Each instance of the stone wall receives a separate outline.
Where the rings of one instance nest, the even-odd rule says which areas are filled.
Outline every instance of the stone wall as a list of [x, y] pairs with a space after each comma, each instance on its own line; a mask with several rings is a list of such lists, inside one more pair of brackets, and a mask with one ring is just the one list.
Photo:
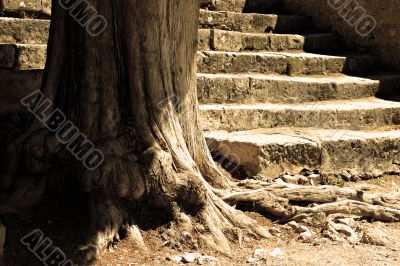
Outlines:
[[[381, 65], [391, 69], [395, 68], [400, 70], [400, 5], [398, 0], [282, 0], [285, 6], [285, 10], [291, 13], [311, 15], [318, 29], [322, 31], [331, 30], [339, 34], [342, 38], [344, 43], [351, 48], [369, 50], [376, 55]], [[376, 27], [368, 34], [369, 30], [374, 26], [374, 21], [376, 21]], [[258, 0], [268, 2], [270, 0]], [[347, 17], [342, 15], [347, 13]]]

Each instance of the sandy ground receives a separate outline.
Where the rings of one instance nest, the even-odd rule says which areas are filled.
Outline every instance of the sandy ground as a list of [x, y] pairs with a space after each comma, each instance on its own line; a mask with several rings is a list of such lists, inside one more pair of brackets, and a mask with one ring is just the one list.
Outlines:
[[[155, 229], [142, 232], [148, 250], [139, 249], [134, 243], [124, 239], [114, 247], [104, 253], [94, 265], [114, 266], [143, 265], [179, 265], [165, 259], [171, 255], [181, 255], [187, 252], [198, 252], [218, 258], [217, 262], [204, 263], [204, 265], [336, 265], [400, 265], [400, 223], [389, 224], [371, 221], [360, 221], [360, 225], [377, 228], [387, 235], [387, 246], [378, 246], [363, 244], [351, 244], [347, 242], [333, 242], [320, 236], [319, 228], [310, 228], [315, 232], [317, 237], [310, 241], [298, 240], [299, 235], [287, 226], [276, 224], [268, 219], [253, 213], [247, 213], [266, 226], [277, 229], [273, 237], [269, 239], [246, 239], [241, 246], [236, 245], [232, 246], [232, 256], [229, 257], [209, 250], [175, 250], [165, 247], [159, 237], [159, 232]], [[2, 265], [13, 266], [35, 266], [44, 264], [20, 243], [20, 239], [34, 229], [41, 229], [47, 237], [52, 240], [54, 245], [60, 248], [74, 263], [79, 264], [81, 256], [74, 248], [81, 243], [84, 237], [86, 214], [75, 205], [55, 204], [51, 207], [43, 206], [32, 213], [32, 218], [23, 220], [12, 215], [2, 216], [0, 220], [7, 228], [7, 236], [5, 250], [5, 259]], [[400, 190], [400, 176], [386, 176], [377, 180], [372, 180], [349, 185], [362, 185], [366, 183], [374, 186], [374, 190], [390, 192]], [[249, 263], [249, 258], [254, 257], [255, 249], [262, 249], [264, 255]], [[274, 256], [273, 252], [279, 251], [282, 255]]]

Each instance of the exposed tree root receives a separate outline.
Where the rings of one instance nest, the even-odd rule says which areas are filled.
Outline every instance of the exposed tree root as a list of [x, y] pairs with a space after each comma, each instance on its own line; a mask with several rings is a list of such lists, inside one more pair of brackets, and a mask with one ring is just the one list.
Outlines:
[[[382, 194], [368, 193], [366, 187], [362, 190], [329, 186], [304, 186], [282, 183], [269, 183], [253, 180], [246, 180], [239, 182], [237, 186], [231, 188], [230, 192], [218, 190], [218, 197], [210, 186], [200, 178], [199, 180], [204, 183], [202, 196], [189, 202], [202, 202], [202, 205], [182, 205], [183, 198], [175, 198], [168, 207], [171, 211], [171, 222], [164, 226], [162, 236], [169, 247], [185, 246], [189, 248], [205, 247], [212, 248], [222, 253], [229, 255], [231, 242], [240, 242], [244, 235], [249, 235], [255, 237], [269, 237], [269, 231], [252, 220], [242, 212], [227, 205], [236, 206], [246, 203], [251, 205], [255, 211], [277, 217], [283, 223], [291, 221], [304, 222], [316, 226], [320, 226], [325, 231], [324, 235], [332, 239], [341, 239], [342, 236], [349, 241], [354, 243], [357, 239], [357, 235], [351, 224], [346, 224], [343, 219], [365, 218], [389, 222], [400, 222], [400, 193]], [[100, 235], [97, 229], [97, 252], [119, 238], [117, 227], [112, 230], [106, 228]], [[136, 233], [135, 241], [140, 244], [140, 237]], [[188, 197], [188, 192], [181, 192], [180, 196]], [[121, 221], [119, 229], [125, 227]], [[124, 217], [119, 214], [112, 216], [119, 217]], [[192, 191], [198, 191], [197, 187]], [[221, 193], [226, 195], [220, 197]]]
[[[230, 246], [232, 242], [241, 243], [244, 236], [267, 238], [270, 234], [268, 230], [255, 222], [234, 206], [252, 205], [252, 210], [278, 218], [283, 224], [291, 221], [302, 222], [323, 227], [326, 236], [332, 239], [340, 239], [344, 235], [347, 240], [353, 242], [357, 239], [355, 231], [350, 225], [337, 220], [338, 215], [344, 219], [353, 216], [388, 222], [400, 222], [400, 193], [380, 194], [369, 193], [369, 187], [359, 189], [330, 186], [304, 186], [285, 183], [270, 183], [251, 179], [238, 182], [226, 190], [213, 188], [197, 171], [176, 173], [171, 155], [157, 147], [148, 148], [141, 156], [130, 152], [122, 138], [99, 141], [99, 146], [105, 153], [106, 159], [101, 168], [95, 171], [85, 171], [81, 179], [83, 192], [87, 193], [91, 226], [87, 243], [80, 248], [85, 254], [87, 262], [96, 259], [100, 253], [121, 239], [128, 237], [141, 248], [146, 248], [139, 229], [147, 222], [159, 223], [162, 237], [167, 245], [173, 248], [179, 246], [194, 249], [208, 247], [227, 255], [230, 255]], [[30, 174], [45, 174], [49, 169], [48, 165], [50, 150], [54, 155], [57, 145], [44, 144], [51, 141], [51, 137], [43, 132], [25, 140], [20, 152], [30, 155], [30, 160], [23, 160], [24, 169], [32, 165], [40, 165], [40, 169], [36, 167]], [[29, 206], [31, 200], [37, 201], [43, 193], [45, 178], [34, 184], [28, 176], [19, 178], [13, 184], [18, 188], [9, 199], [18, 202], [17, 206]], [[141, 212], [146, 218], [139, 218]], [[155, 210], [151, 215], [150, 207]], [[40, 147], [52, 147], [44, 150]], [[37, 160], [30, 165], [32, 159]], [[29, 191], [35, 192], [30, 196]]]
[[137, 227], [160, 227], [161, 235], [168, 246], [173, 247], [181, 246], [193, 249], [202, 248], [211, 248], [226, 255], [230, 255], [230, 243], [235, 242], [241, 242], [243, 237], [247, 235], [254, 237], [270, 237], [269, 231], [242, 212], [231, 207], [212, 191], [219, 191], [210, 186], [200, 173], [194, 172], [185, 172], [177, 173], [173, 166], [171, 155], [155, 147], [149, 148], [141, 155], [135, 156], [127, 151], [119, 141], [111, 140], [101, 146], [103, 150], [107, 150], [105, 164], [97, 171], [86, 171], [82, 177], [83, 187], [89, 198], [90, 228], [88, 243], [82, 246], [81, 250], [85, 252], [86, 260], [90, 261], [98, 257], [101, 252], [120, 239], [125, 237], [129, 237], [140, 246], [145, 247]]
[[46, 177], [51, 175], [52, 179], [51, 182], [58, 183], [60, 175], [55, 172], [50, 172], [55, 169], [53, 163], [57, 156], [63, 156], [59, 152], [60, 143], [56, 140], [55, 136], [46, 129], [35, 124], [28, 132], [18, 138], [8, 145], [2, 156], [1, 166], [3, 171], [0, 175], [0, 189], [5, 191], [0, 197], [0, 203], [11, 207], [9, 208], [24, 209], [29, 208], [38, 204], [42, 199], [48, 186]]
[[[164, 240], [166, 245], [172, 248], [181, 247], [191, 249], [206, 248], [210, 248], [229, 256], [231, 243], [236, 242], [241, 243], [243, 237], [248, 236], [258, 238], [268, 238], [270, 235], [268, 229], [260, 225], [242, 212], [231, 207], [211, 192], [207, 192], [204, 204], [199, 210], [186, 210], [187, 206], [183, 207], [180, 202], [172, 202], [170, 211], [171, 221], [159, 228], [160, 234]], [[130, 217], [130, 213], [123, 210], [109, 202], [110, 205], [106, 206], [103, 198], [100, 205], [96, 204], [91, 207], [92, 219], [93, 223], [88, 243], [80, 248], [81, 251], [85, 252], [86, 260], [91, 261], [97, 258], [102, 251], [120, 239], [128, 237], [139, 246], [137, 247], [146, 248], [139, 230], [135, 221]], [[159, 213], [162, 216], [166, 214]]]
[[254, 180], [246, 180], [239, 182], [239, 186], [223, 196], [224, 201], [231, 205], [244, 206], [251, 206], [252, 210], [275, 217], [283, 223], [292, 221], [308, 223], [309, 225], [322, 227], [325, 236], [333, 240], [346, 239], [352, 243], [358, 240], [357, 235], [350, 222], [344, 222], [347, 218], [347, 221], [354, 221], [354, 218], [377, 220], [387, 222], [400, 222], [400, 192], [385, 194], [380, 194], [368, 193], [369, 187], [363, 187], [363, 189], [343, 188], [332, 186], [305, 186], [282, 183], [270, 183]]
[[[318, 214], [322, 214], [326, 216], [337, 213], [356, 215], [365, 218], [389, 222], [393, 222], [400, 221], [400, 193], [384, 194], [372, 194], [365, 191], [349, 188], [342, 188], [331, 186], [305, 186], [282, 183], [269, 183], [253, 180], [246, 180], [239, 183], [239, 186], [244, 188], [223, 197], [224, 200], [231, 205], [246, 202], [251, 202], [255, 204], [256, 209], [262, 212], [272, 214], [283, 221], [300, 220]], [[251, 190], [246, 189], [251, 187]]]

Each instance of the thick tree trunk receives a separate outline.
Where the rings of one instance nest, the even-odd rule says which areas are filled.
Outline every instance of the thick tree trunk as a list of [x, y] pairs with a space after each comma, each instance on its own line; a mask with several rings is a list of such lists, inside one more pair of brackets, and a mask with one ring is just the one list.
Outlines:
[[[134, 224], [170, 222], [198, 236], [202, 243], [225, 252], [230, 248], [224, 234], [236, 226], [249, 228], [261, 235], [268, 235], [264, 230], [242, 214], [229, 206], [213, 193], [218, 188], [227, 188], [231, 182], [229, 177], [216, 166], [207, 148], [198, 117], [198, 105], [196, 92], [195, 59], [196, 54], [199, 4], [198, 0], [92, 0], [88, 1], [107, 23], [104, 31], [93, 36], [70, 15], [81, 8], [84, 1], [53, 1], [52, 19], [47, 61], [42, 88], [42, 93], [54, 104], [49, 108], [39, 108], [40, 100], [30, 101], [32, 109], [39, 109], [52, 125], [57, 132], [71, 132], [72, 128], [65, 127], [59, 131], [57, 121], [51, 114], [58, 107], [83, 135], [74, 142], [85, 147], [85, 135], [105, 157], [100, 168], [88, 170], [65, 149], [70, 143], [60, 142], [58, 135], [48, 131], [38, 119], [34, 120], [27, 133], [8, 150], [8, 159], [12, 159], [2, 183], [5, 188], [16, 192], [8, 196], [7, 202], [17, 207], [25, 207], [37, 202], [41, 197], [49, 183], [58, 184], [58, 189], [71, 188], [84, 193], [88, 202], [91, 221], [91, 238], [86, 248], [91, 256], [104, 248], [122, 233], [126, 234]], [[40, 182], [31, 182], [33, 173]], [[36, 193], [27, 196], [33, 185]], [[18, 153], [29, 159], [22, 162]]]

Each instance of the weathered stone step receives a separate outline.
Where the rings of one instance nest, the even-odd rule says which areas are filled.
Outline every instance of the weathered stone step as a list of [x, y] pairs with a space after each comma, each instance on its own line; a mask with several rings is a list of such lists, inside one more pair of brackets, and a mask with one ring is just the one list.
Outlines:
[[[199, 73], [197, 78], [198, 84], [198, 96], [200, 103], [204, 104], [235, 103], [239, 104], [266, 103], [293, 103], [310, 102], [326, 100], [353, 99], [372, 96], [377, 94], [384, 98], [388, 98], [393, 97], [393, 93], [398, 93], [398, 87], [400, 83], [400, 75], [393, 74], [389, 75], [375, 75], [368, 78], [360, 78], [342, 75], [312, 76], [306, 76], [294, 77], [282, 75], [228, 74], [203, 74]], [[12, 110], [19, 106], [19, 100], [30, 93], [40, 88], [42, 71], [41, 70], [31, 71], [23, 71], [4, 69], [0, 69], [0, 113]]]
[[225, 11], [241, 12], [262, 13], [269, 13], [273, 12], [274, 13], [282, 11], [283, 4], [281, 0], [200, 0], [201, 6], [202, 8], [206, 8], [210, 10]]
[[[260, 73], [267, 74], [271, 73], [284, 74], [315, 74], [338, 73], [344, 72], [350, 74], [359, 72], [364, 73], [370, 71], [374, 65], [374, 61], [372, 57], [368, 56], [340, 57], [342, 56], [329, 56], [299, 52], [300, 53], [268, 52], [232, 52], [210, 51], [198, 52], [198, 72], [203, 73]], [[46, 54], [46, 45], [5, 44], [0, 44], [0, 68], [10, 68], [23, 70], [30, 69], [43, 69], [45, 64]]]
[[304, 37], [299, 35], [271, 34], [249, 33], [236, 32], [232, 31], [215, 30], [199, 29], [199, 49], [202, 50], [229, 51], [227, 52], [254, 51], [272, 51], [295, 50], [302, 50], [304, 47]]
[[229, 160], [236, 163], [251, 175], [261, 174], [273, 178], [284, 172], [299, 173], [303, 168], [320, 170], [326, 174], [340, 174], [347, 170], [354, 176], [367, 176], [378, 175], [384, 172], [399, 172], [400, 130], [357, 131], [339, 130], [324, 130], [312, 128], [308, 129], [288, 129], [282, 128], [273, 130], [260, 130], [228, 133], [224, 132], [206, 132], [207, 141], [212, 152], [221, 156], [225, 156]]
[[245, 7], [246, 0], [200, 0], [201, 7], [209, 10], [218, 11], [227, 11], [238, 12], [242, 12], [244, 7]]
[[38, 45], [16, 44], [0, 44], [0, 69], [30, 70], [37, 69], [43, 69], [45, 65], [47, 48], [47, 45]]
[[276, 129], [262, 129], [229, 133], [225, 131], [206, 132], [207, 143], [212, 153], [225, 158], [225, 162], [235, 163], [251, 176], [259, 174], [272, 178], [276, 177], [285, 172], [297, 174], [304, 168], [312, 170], [317, 169], [324, 174], [342, 175], [343, 173], [357, 177], [363, 176], [376, 177], [383, 173], [400, 172], [400, 130], [390, 129], [381, 129], [373, 131], [326, 130], [314, 128], [278, 128]]
[[272, 74], [272, 73], [293, 75], [298, 74], [314, 74], [343, 73], [350, 74], [367, 73], [374, 68], [374, 57], [366, 55], [345, 56], [330, 56], [300, 52], [296, 53], [272, 52], [232, 52], [210, 51], [203, 51], [199, 53], [197, 60], [198, 66], [198, 72], [203, 73], [253, 73]]
[[333, 52], [338, 48], [336, 35], [332, 34], [315, 34], [303, 36], [291, 34], [276, 34], [254, 33], [245, 33], [234, 31], [199, 29], [199, 50], [208, 50], [234, 52], [249, 51], [276, 51], [303, 50], [307, 49], [309, 51], [328, 51]]
[[335, 101], [325, 101], [309, 103], [293, 104], [235, 104], [200, 105], [203, 123], [205, 130], [224, 130], [231, 131], [248, 130], [260, 128], [293, 127], [313, 127], [331, 129], [349, 129], [353, 130], [368, 129], [373, 129], [386, 126], [400, 125], [400, 102], [395, 102], [382, 100], [375, 98], [364, 98], [366, 99]]
[[51, 7], [51, 0], [0, 0], [0, 9], [11, 12], [21, 11], [42, 12], [48, 13], [50, 11]]
[[47, 44], [49, 31], [50, 22], [49, 20], [35, 19], [24, 19], [12, 18], [0, 17], [0, 43], [12, 43], [35, 44]]
[[[305, 16], [287, 15], [277, 16], [279, 15], [248, 14], [229, 12], [216, 12], [200, 10], [200, 27], [206, 29], [218, 29], [223, 30], [262, 33], [268, 32], [283, 33], [300, 33], [312, 27], [312, 23], [310, 18]], [[22, 19], [16, 18], [0, 17], [0, 43], [22, 43], [43, 44], [47, 43], [48, 33], [50, 24], [50, 20], [36, 19]]]
[[385, 98], [392, 96], [392, 92], [399, 91], [400, 75], [379, 75], [371, 77], [373, 79], [355, 77], [338, 74], [319, 76], [299, 76], [248, 74], [198, 74], [198, 93], [199, 101], [204, 104], [223, 103], [243, 103], [247, 104], [256, 103], [290, 103], [313, 102], [327, 100], [339, 100], [363, 98], [378, 95]]
[[300, 33], [309, 32], [313, 27], [312, 21], [308, 16], [288, 15], [275, 15], [267, 14], [269, 15], [250, 13], [220, 12], [201, 10], [200, 13], [200, 28], [207, 29], [214, 29], [243, 32], [254, 33]]

